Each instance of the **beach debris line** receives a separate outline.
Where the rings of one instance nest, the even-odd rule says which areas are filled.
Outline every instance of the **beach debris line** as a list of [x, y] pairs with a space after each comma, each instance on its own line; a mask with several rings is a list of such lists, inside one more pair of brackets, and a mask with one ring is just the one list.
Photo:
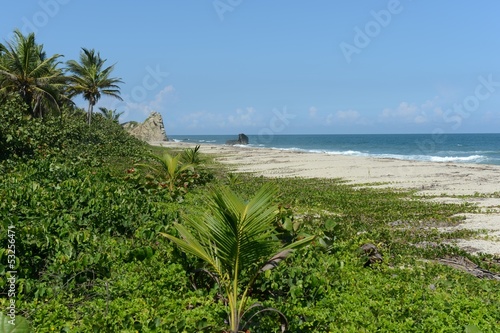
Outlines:
[[439, 263], [458, 269], [465, 271], [479, 278], [483, 279], [500, 280], [500, 273], [495, 273], [482, 268], [467, 258], [462, 256], [455, 255], [451, 256], [446, 256], [437, 260]]

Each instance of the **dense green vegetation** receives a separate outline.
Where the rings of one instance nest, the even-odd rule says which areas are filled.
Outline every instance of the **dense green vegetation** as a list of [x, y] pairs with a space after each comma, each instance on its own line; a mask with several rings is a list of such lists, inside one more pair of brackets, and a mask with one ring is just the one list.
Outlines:
[[[80, 110], [63, 100], [51, 104], [45, 92], [28, 97], [6, 83], [6, 74], [0, 73], [0, 290], [0, 307], [5, 310], [0, 318], [0, 328], [10, 327], [5, 322], [12, 299], [21, 325], [27, 320], [33, 332], [224, 332], [229, 329], [228, 293], [217, 285], [215, 272], [195, 256], [185, 253], [162, 233], [180, 237], [179, 231], [195, 232], [192, 221], [203, 222], [213, 210], [209, 196], [217, 188], [228, 186], [241, 207], [265, 186], [273, 187], [276, 195], [268, 197], [272, 228], [258, 242], [269, 241], [275, 251], [309, 236], [317, 236], [311, 244], [297, 250], [273, 269], [263, 271], [252, 282], [252, 271], [261, 267], [262, 261], [242, 268], [241, 286], [252, 285], [246, 293], [248, 306], [259, 302], [262, 306], [251, 308], [241, 318], [250, 332], [280, 332], [286, 316], [289, 332], [497, 332], [500, 325], [499, 281], [486, 280], [438, 263], [436, 259], [449, 255], [462, 255], [491, 271], [500, 271], [488, 256], [474, 257], [452, 246], [439, 245], [445, 240], [472, 235], [467, 231], [440, 233], [434, 227], [458, 223], [462, 214], [476, 210], [474, 206], [427, 202], [409, 192], [372, 188], [353, 188], [340, 180], [310, 179], [268, 179], [244, 174], [236, 176], [210, 160], [199, 147], [181, 152], [148, 146], [126, 134], [112, 118]], [[372, 263], [359, 247], [369, 242], [377, 247], [383, 260]], [[11, 288], [9, 271], [15, 271], [15, 297], [8, 296]], [[54, 83], [47, 93], [64, 94], [66, 90]], [[15, 260], [10, 263], [8, 248], [15, 244]], [[34, 57], [34, 62], [58, 58]], [[263, 307], [279, 311], [258, 312]], [[0, 63], [6, 53], [0, 49]]]
[[[25, 128], [9, 140], [2, 137], [3, 160], [0, 166], [0, 203], [2, 255], [2, 308], [7, 308], [7, 227], [14, 224], [18, 276], [16, 302], [18, 313], [29, 320], [35, 332], [222, 332], [226, 327], [227, 317], [224, 295], [196, 259], [183, 253], [159, 233], [175, 234], [174, 223], [182, 224], [186, 216], [203, 216], [206, 211], [205, 199], [209, 184], [229, 184], [230, 180], [221, 166], [206, 163], [188, 171], [176, 185], [186, 190], [173, 193], [163, 184], [165, 175], [150, 173], [149, 168], [138, 168], [137, 164], [156, 163], [148, 157], [152, 150], [124, 133], [116, 123], [95, 114], [90, 128], [82, 111], [59, 119], [47, 120], [21, 118], [17, 127], [5, 125], [0, 133], [6, 133], [13, 128]], [[459, 214], [474, 210], [471, 206], [427, 203], [407, 193], [376, 189], [355, 189], [337, 180], [267, 179], [241, 175], [238, 182], [231, 178], [232, 189], [243, 198], [251, 198], [264, 183], [272, 183], [279, 193], [273, 201], [279, 208], [274, 225], [284, 245], [307, 235], [318, 235], [318, 241], [298, 251], [275, 269], [263, 272], [249, 292], [250, 304], [255, 301], [279, 310], [287, 317], [290, 332], [402, 332], [460, 332], [477, 328], [484, 332], [494, 332], [500, 323], [498, 281], [481, 280], [465, 273], [436, 263], [433, 259], [452, 253], [468, 255], [452, 247], [420, 248], [413, 245], [423, 241], [436, 242], [467, 234], [440, 234], [432, 226], [457, 223]], [[279, 332], [281, 319], [271, 313], [250, 324], [250, 332]], [[377, 244], [384, 261], [365, 268], [366, 259], [359, 252], [359, 246], [366, 243]], [[11, 101], [0, 108], [2, 116], [14, 113], [21, 105]], [[478, 263], [485, 266], [478, 258], [471, 258]]]

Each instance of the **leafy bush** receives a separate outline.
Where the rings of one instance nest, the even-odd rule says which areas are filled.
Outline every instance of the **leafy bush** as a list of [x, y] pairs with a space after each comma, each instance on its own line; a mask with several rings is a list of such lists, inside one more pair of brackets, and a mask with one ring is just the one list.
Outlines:
[[[129, 283], [123, 268], [133, 270], [137, 280], [142, 276], [137, 270], [145, 262], [152, 262], [159, 249], [156, 235], [166, 230], [178, 218], [179, 206], [177, 202], [167, 203], [159, 193], [143, 191], [125, 179], [125, 170], [149, 154], [146, 145], [130, 136], [118, 125], [96, 114], [90, 127], [85, 122], [85, 114], [78, 110], [66, 113], [63, 118], [51, 118], [39, 119], [23, 116], [21, 102], [11, 100], [1, 106], [2, 127], [0, 142], [2, 146], [0, 166], [0, 244], [0, 289], [6, 296], [7, 258], [7, 228], [13, 225], [16, 231], [17, 283], [16, 308], [32, 322], [36, 332], [53, 331], [56, 326], [64, 331], [79, 330], [79, 321], [83, 331], [92, 331], [103, 323], [103, 327], [115, 331], [131, 329], [139, 325], [134, 321], [125, 321], [117, 326], [111, 323], [122, 317], [119, 309], [131, 301], [109, 302], [109, 314], [103, 318], [100, 295], [103, 286], [115, 285], [124, 276], [123, 287]], [[145, 321], [147, 327], [166, 327], [162, 315]], [[82, 305], [99, 320], [91, 324], [84, 312], [78, 312], [74, 304]], [[173, 323], [175, 327], [200, 327], [205, 325], [192, 318], [190, 323]], [[146, 295], [144, 289], [139, 288], [137, 299], [144, 299]], [[177, 281], [183, 281], [170, 272], [168, 276]], [[2, 306], [10, 301], [6, 298], [0, 298]], [[160, 271], [164, 270], [170, 266], [164, 262]], [[130, 314], [139, 311], [137, 307], [130, 309]], [[117, 311], [111, 312], [115, 303]]]
[[4, 160], [11, 157], [26, 156], [33, 156], [37, 148], [37, 142], [33, 142], [31, 138], [33, 130], [40, 125], [40, 121], [30, 119], [30, 117], [25, 115], [27, 107], [18, 99], [11, 98], [0, 104], [0, 161]]
[[131, 136], [116, 123], [99, 115], [94, 115], [92, 126], [85, 124], [86, 114], [80, 109], [66, 109], [61, 117], [34, 118], [24, 115], [25, 105], [16, 98], [10, 98], [0, 106], [0, 161], [15, 158], [27, 159], [56, 158], [66, 162], [85, 161], [88, 166], [95, 166], [104, 163], [115, 168], [123, 164], [129, 165], [130, 160], [144, 155], [147, 146], [142, 142]]

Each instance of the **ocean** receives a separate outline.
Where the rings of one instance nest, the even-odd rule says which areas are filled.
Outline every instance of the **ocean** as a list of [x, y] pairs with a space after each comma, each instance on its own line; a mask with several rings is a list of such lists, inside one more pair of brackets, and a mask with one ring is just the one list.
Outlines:
[[[500, 165], [500, 134], [385, 134], [343, 135], [302, 135], [249, 135], [249, 147], [256, 148], [266, 148], [338, 155], [360, 156], [422, 161], [445, 162], [487, 164]], [[182, 142], [219, 144], [223, 145], [228, 140], [237, 139], [238, 135], [172, 135], [169, 139]]]

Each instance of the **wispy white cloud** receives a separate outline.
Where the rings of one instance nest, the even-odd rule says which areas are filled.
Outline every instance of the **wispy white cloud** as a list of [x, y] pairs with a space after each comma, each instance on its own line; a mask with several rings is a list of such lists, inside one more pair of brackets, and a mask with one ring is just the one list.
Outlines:
[[196, 111], [182, 116], [176, 123], [181, 126], [190, 129], [197, 129], [224, 128], [227, 124], [223, 116], [206, 111]]
[[238, 108], [233, 111], [227, 112], [219, 112], [215, 113], [210, 111], [204, 110], [190, 112], [171, 119], [166, 126], [170, 128], [186, 128], [192, 130], [205, 130], [210, 131], [213, 129], [227, 129], [229, 130], [237, 128], [239, 129], [258, 128], [260, 116], [254, 107], [248, 107], [244, 108]]
[[317, 112], [318, 112], [317, 108], [313, 106], [311, 106], [308, 110], [308, 114], [310, 118], [315, 118], [317, 116]]
[[177, 101], [178, 98], [177, 93], [175, 89], [172, 85], [167, 85], [155, 95], [154, 99], [149, 103], [149, 106], [157, 110], [162, 109], [165, 105], [166, 103], [173, 102]]
[[241, 126], [253, 126], [257, 125], [257, 122], [255, 118], [257, 114], [255, 109], [252, 107], [246, 107], [245, 109], [241, 109], [241, 108], [236, 109], [234, 113], [229, 114], [227, 117], [227, 121], [229, 125], [234, 126], [232, 125]]
[[419, 115], [415, 116], [413, 120], [415, 124], [422, 124], [427, 122], [428, 120], [425, 115]]
[[333, 113], [328, 114], [325, 119], [325, 123], [328, 125], [332, 124], [357, 125], [365, 125], [369, 123], [368, 119], [365, 118], [359, 111], [351, 109], [346, 110], [339, 110]]
[[419, 113], [419, 109], [416, 105], [408, 103], [409, 102], [401, 102], [398, 106], [398, 107], [393, 109], [389, 108], [385, 108], [382, 112], [381, 117], [384, 119], [390, 119], [395, 118], [403, 120], [408, 120], [412, 119]]
[[426, 101], [419, 105], [403, 101], [395, 108], [387, 108], [383, 109], [379, 116], [379, 120], [382, 122], [399, 122], [419, 124], [427, 123], [436, 119], [437, 118], [442, 116], [443, 111], [438, 97]]
[[161, 113], [170, 103], [174, 103], [179, 99], [175, 87], [172, 85], [167, 85], [160, 90], [148, 100], [142, 101], [138, 101], [130, 95], [126, 94], [122, 94], [123, 102], [116, 99], [108, 98], [103, 98], [99, 105], [105, 106], [111, 109], [115, 109], [119, 112], [125, 112], [120, 119], [125, 120], [136, 119], [141, 121], [151, 113], [155, 111]]
[[341, 121], [352, 122], [354, 122], [360, 119], [361, 117], [360, 113], [358, 111], [352, 110], [348, 110], [344, 111], [337, 111], [336, 116], [337, 119]]
[[440, 100], [438, 96], [436, 96], [432, 99], [426, 100], [425, 102], [421, 104], [421, 108], [424, 109], [432, 109], [436, 107], [440, 102]]

